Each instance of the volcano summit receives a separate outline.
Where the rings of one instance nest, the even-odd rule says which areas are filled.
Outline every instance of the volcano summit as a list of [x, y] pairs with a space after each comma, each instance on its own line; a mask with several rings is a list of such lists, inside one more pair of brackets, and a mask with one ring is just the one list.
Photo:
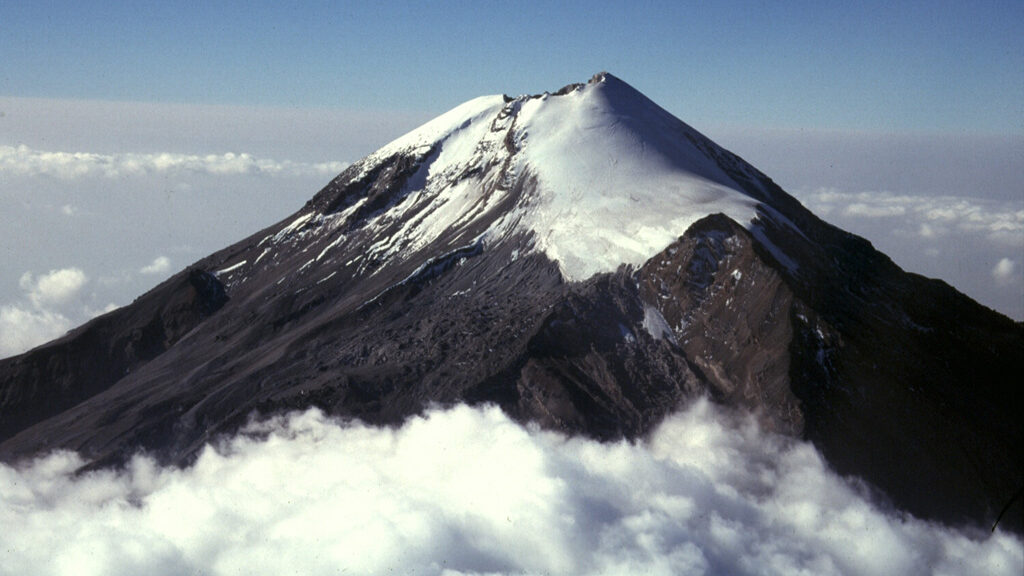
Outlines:
[[[811, 440], [838, 472], [862, 478], [902, 509], [924, 518], [991, 525], [1022, 486], [1022, 397], [1011, 384], [1024, 370], [1024, 327], [972, 301], [942, 282], [904, 272], [866, 241], [821, 221], [756, 169], [697, 132], [609, 73], [541, 95], [480, 97], [455, 108], [349, 167], [291, 217], [193, 264], [133, 302], [21, 356], [0, 361], [0, 458], [10, 461], [58, 448], [74, 449], [98, 466], [120, 463], [141, 448], [170, 463], [188, 463], [206, 443], [239, 429], [254, 412], [268, 414], [308, 407], [377, 424], [394, 424], [434, 404], [493, 403], [517, 420], [601, 439], [638, 438], [698, 395], [757, 415], [764, 428]], [[1019, 497], [1002, 522], [1020, 531], [1023, 517]]]

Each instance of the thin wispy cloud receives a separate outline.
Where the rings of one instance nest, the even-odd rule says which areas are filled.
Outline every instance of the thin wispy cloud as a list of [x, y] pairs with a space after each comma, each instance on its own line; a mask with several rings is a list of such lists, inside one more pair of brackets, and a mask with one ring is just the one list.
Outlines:
[[848, 216], [876, 218], [895, 216], [903, 216], [906, 212], [906, 207], [898, 205], [874, 205], [862, 202], [855, 202], [848, 205], [843, 209], [843, 213]]
[[920, 236], [928, 238], [952, 232], [982, 235], [993, 241], [1010, 246], [1024, 247], [1024, 211], [1018, 202], [989, 200], [967, 197], [908, 195], [882, 191], [848, 192], [830, 188], [821, 188], [811, 191], [798, 191], [797, 196], [813, 211], [825, 217], [834, 216], [871, 219], [898, 218], [905, 222], [904, 227], [917, 231]]
[[648, 442], [604, 444], [521, 427], [495, 408], [456, 407], [414, 418], [398, 429], [335, 421], [314, 410], [255, 423], [239, 435], [205, 450], [194, 465], [185, 469], [162, 468], [146, 457], [136, 457], [125, 470], [74, 474], [84, 461], [64, 451], [16, 468], [0, 465], [0, 524], [19, 528], [0, 532], [0, 549], [7, 551], [0, 574], [230, 574], [247, 573], [468, 575], [473, 574], [818, 574], [962, 574], [1019, 575], [1024, 560], [1022, 540], [1000, 532], [955, 530], [917, 520], [875, 505], [857, 485], [833, 475], [811, 445], [762, 433], [751, 420], [725, 413], [703, 400], [665, 422]]
[[38, 150], [24, 145], [14, 146], [0, 146], [0, 174], [5, 173], [17, 176], [48, 176], [68, 180], [85, 177], [117, 178], [188, 172], [224, 176], [241, 175], [298, 176], [332, 176], [343, 170], [348, 164], [344, 162], [298, 162], [255, 157], [249, 154], [228, 152], [220, 154], [195, 155], [174, 153], [128, 153], [108, 154]]

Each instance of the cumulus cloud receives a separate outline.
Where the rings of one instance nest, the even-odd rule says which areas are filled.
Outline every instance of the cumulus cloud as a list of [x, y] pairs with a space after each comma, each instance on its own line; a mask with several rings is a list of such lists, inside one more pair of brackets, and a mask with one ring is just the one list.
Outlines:
[[23, 297], [18, 301], [0, 306], [0, 358], [20, 353], [64, 334], [76, 323], [70, 317], [69, 309], [81, 303], [79, 296], [89, 279], [82, 270], [72, 267], [54, 270], [40, 276], [26, 272], [19, 278], [19, 286], [23, 292]]
[[75, 268], [64, 268], [66, 269], [53, 270], [37, 278], [30, 272], [24, 272], [19, 281], [19, 286], [26, 292], [28, 297], [37, 308], [43, 308], [65, 304], [78, 294], [88, 279], [82, 270]]
[[149, 264], [140, 269], [140, 273], [150, 275], [158, 275], [165, 274], [171, 270], [171, 263], [169, 258], [165, 256], [159, 256]]
[[343, 162], [326, 162], [314, 163], [258, 158], [246, 153], [232, 153], [197, 155], [173, 153], [130, 153], [108, 154], [37, 150], [24, 145], [14, 146], [0, 146], [0, 172], [18, 176], [49, 176], [68, 180], [90, 176], [113, 178], [184, 172], [201, 173], [224, 176], [257, 174], [275, 176], [331, 176], [340, 172], [348, 165]]
[[7, 551], [0, 574], [204, 573], [409, 574], [448, 575], [491, 574], [1019, 574], [1024, 560], [1024, 542], [1009, 535], [960, 532], [887, 512], [872, 504], [858, 487], [833, 475], [810, 445], [764, 434], [749, 420], [729, 416], [702, 400], [662, 425], [648, 442], [604, 444], [523, 428], [494, 408], [459, 407], [430, 413], [391, 430], [334, 421], [313, 410], [250, 425], [243, 434], [203, 452], [192, 468], [166, 469], [137, 456], [123, 472], [100, 471], [74, 476], [83, 462], [75, 453], [56, 453], [16, 468], [0, 465], [0, 524], [19, 528], [0, 532], [0, 549]]
[[1015, 263], [1013, 260], [1004, 257], [995, 265], [992, 271], [992, 276], [997, 282], [1006, 283], [1011, 281], [1016, 267]]
[[62, 335], [72, 327], [73, 323], [68, 317], [56, 311], [9, 304], [0, 306], [0, 358], [11, 356], [25, 351]]

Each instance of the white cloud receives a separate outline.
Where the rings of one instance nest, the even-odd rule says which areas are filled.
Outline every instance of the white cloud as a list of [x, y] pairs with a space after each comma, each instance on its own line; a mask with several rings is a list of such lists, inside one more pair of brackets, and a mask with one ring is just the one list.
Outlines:
[[72, 321], [61, 313], [50, 310], [26, 307], [12, 304], [0, 306], [0, 358], [11, 356], [25, 351], [62, 335], [72, 327]]
[[24, 272], [19, 281], [19, 285], [27, 294], [33, 305], [40, 309], [53, 306], [58, 306], [66, 304], [76, 296], [88, 280], [83, 271], [77, 268], [64, 268], [66, 269], [52, 270], [36, 279], [30, 272]]
[[992, 275], [995, 280], [1000, 283], [1009, 283], [1012, 279], [1016, 268], [1015, 263], [1013, 260], [1004, 257], [995, 265], [992, 271]]
[[897, 194], [888, 192], [845, 192], [832, 188], [820, 188], [812, 191], [803, 191], [796, 194], [813, 212], [824, 215], [838, 213], [847, 217], [877, 218], [888, 217], [902, 217], [910, 229], [917, 229], [921, 237], [932, 238], [948, 228], [957, 232], [982, 236], [1000, 244], [1024, 248], [1024, 210], [1019, 209], [1019, 202], [948, 196], [932, 196]]
[[38, 277], [27, 271], [19, 279], [19, 286], [23, 292], [23, 297], [17, 302], [0, 305], [0, 358], [18, 354], [62, 335], [77, 323], [70, 312], [71, 308], [81, 307], [80, 293], [89, 279], [82, 270], [75, 267], [53, 270]]
[[702, 400], [658, 429], [649, 442], [601, 444], [520, 427], [494, 408], [433, 411], [394, 430], [338, 423], [313, 410], [256, 424], [216, 450], [207, 448], [192, 468], [164, 469], [139, 456], [122, 472], [103, 471], [74, 476], [83, 461], [71, 453], [57, 453], [17, 469], [0, 465], [0, 524], [19, 528], [0, 532], [0, 549], [7, 551], [0, 574], [203, 573], [402, 574], [454, 575], [464, 574], [1019, 574], [1024, 563], [1024, 542], [1003, 533], [960, 532], [883, 511], [866, 499], [863, 491], [831, 474], [811, 445], [762, 434], [750, 421], [729, 417]]
[[141, 274], [156, 275], [166, 274], [171, 268], [171, 263], [169, 258], [165, 256], [159, 256], [153, 260], [153, 262], [139, 270]]
[[865, 217], [872, 218], [902, 216], [906, 213], [906, 208], [900, 205], [886, 204], [874, 205], [862, 202], [856, 202], [846, 206], [842, 213], [848, 216]]
[[316, 163], [258, 158], [246, 153], [231, 153], [198, 155], [171, 153], [129, 153], [107, 154], [37, 150], [24, 145], [14, 146], [0, 146], [0, 174], [5, 173], [17, 176], [37, 176], [44, 175], [69, 180], [84, 177], [98, 177], [115, 178], [184, 172], [201, 173], [224, 176], [257, 174], [276, 176], [332, 176], [342, 171], [348, 164], [344, 162], [322, 162]]

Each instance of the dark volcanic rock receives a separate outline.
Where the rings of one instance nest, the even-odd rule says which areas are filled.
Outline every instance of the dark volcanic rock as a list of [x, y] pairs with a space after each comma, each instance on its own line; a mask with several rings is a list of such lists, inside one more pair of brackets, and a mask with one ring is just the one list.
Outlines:
[[[601, 439], [641, 437], [673, 410], [700, 394], [756, 414], [764, 428], [812, 440], [838, 472], [861, 477], [909, 513], [950, 522], [990, 523], [1023, 483], [1021, 399], [1013, 384], [1024, 369], [1024, 327], [974, 302], [940, 282], [905, 273], [865, 241], [822, 222], [757, 170], [676, 120], [640, 149], [644, 155], [684, 150], [684, 166], [716, 182], [698, 201], [719, 202], [723, 182], [758, 207], [753, 222], [709, 211], [646, 261], [571, 282], [542, 248], [552, 238], [524, 224], [544, 202], [542, 169], [516, 160], [533, 135], [519, 125], [523, 107], [596, 94], [618, 130], [635, 130], [667, 115], [609, 74], [549, 95], [497, 100], [478, 143], [452, 148], [444, 135], [387, 149], [348, 168], [292, 217], [198, 262], [128, 305], [24, 355], [0, 361], [0, 459], [15, 460], [55, 448], [77, 449], [97, 466], [119, 462], [144, 449], [166, 462], [187, 464], [208, 441], [237, 430], [251, 416], [317, 406], [332, 414], [392, 425], [434, 404], [493, 402], [521, 421]], [[1002, 522], [1018, 531], [1024, 524], [1019, 501]], [[618, 194], [629, 209], [640, 183]], [[458, 163], [441, 157], [450, 148], [465, 153]], [[452, 135], [473, 126], [469, 119], [453, 128]]]

